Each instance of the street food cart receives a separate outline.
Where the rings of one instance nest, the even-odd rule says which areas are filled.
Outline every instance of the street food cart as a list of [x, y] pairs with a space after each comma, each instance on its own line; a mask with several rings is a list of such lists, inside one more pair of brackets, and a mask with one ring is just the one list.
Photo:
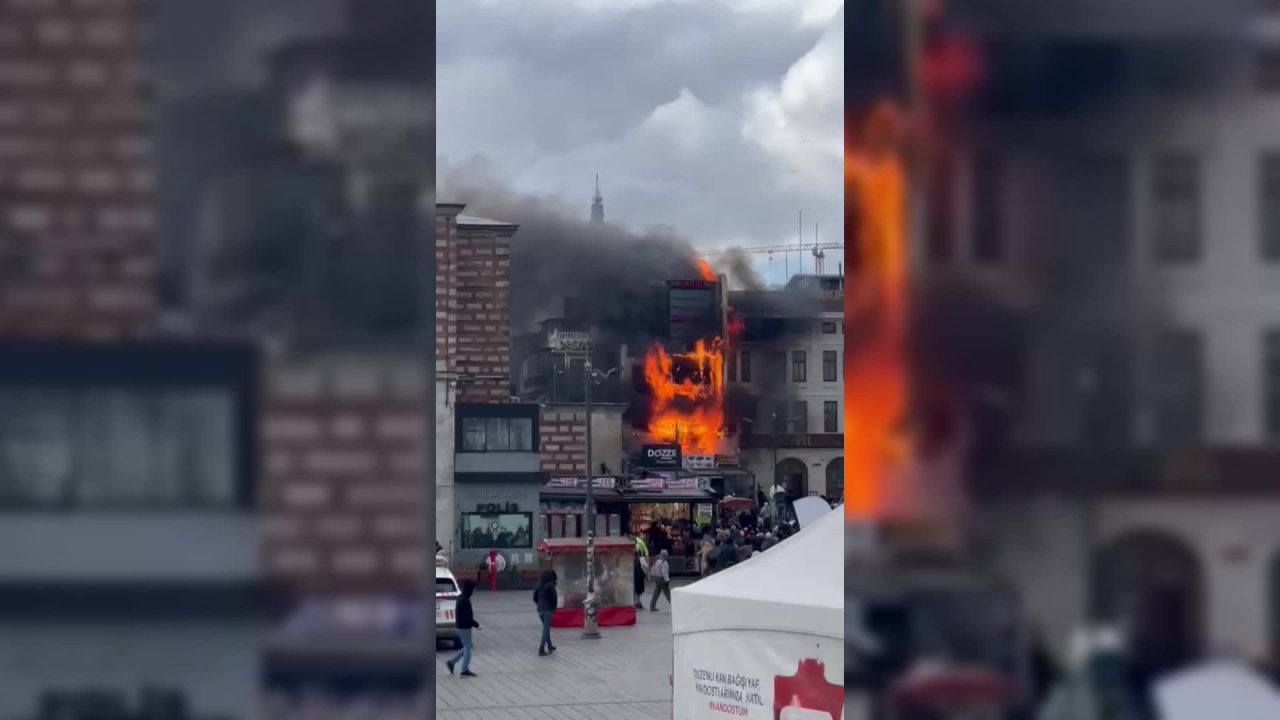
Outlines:
[[[597, 622], [600, 627], [632, 625], [637, 621], [633, 603], [635, 542], [631, 538], [612, 536], [594, 538], [594, 557], [597, 604]], [[587, 594], [587, 546], [585, 538], [566, 537], [562, 538], [544, 538], [537, 545], [543, 568], [553, 570], [558, 576], [558, 605], [552, 616], [552, 627], [583, 627], [585, 622], [585, 602]]]

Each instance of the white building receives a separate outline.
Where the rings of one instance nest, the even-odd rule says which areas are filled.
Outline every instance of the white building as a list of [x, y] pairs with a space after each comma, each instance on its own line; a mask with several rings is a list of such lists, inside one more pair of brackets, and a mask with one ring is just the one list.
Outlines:
[[[1139, 638], [1139, 653], [1164, 666], [1212, 649], [1229, 648], [1259, 660], [1280, 661], [1280, 530], [1260, 519], [1280, 513], [1274, 444], [1280, 433], [1280, 133], [1280, 54], [1243, 27], [1175, 28], [1137, 44], [1136, 19], [1116, 16], [1105, 31], [1068, 28], [1041, 36], [1038, 60], [1094, 69], [1080, 84], [1095, 92], [1072, 102], [1063, 78], [1035, 77], [1058, 105], [1037, 107], [1016, 88], [1004, 88], [1014, 103], [985, 118], [983, 136], [968, 139], [955, 166], [953, 202], [931, 204], [947, 208], [952, 237], [923, 239], [920, 260], [927, 274], [960, 274], [981, 279], [1021, 307], [1031, 321], [1022, 401], [1013, 410], [1012, 448], [998, 466], [979, 469], [974, 479], [981, 494], [973, 526], [980, 555], [1019, 588], [1029, 613], [1052, 645], [1062, 650], [1069, 630], [1092, 616], [1132, 623]], [[1160, 84], [1170, 78], [1196, 82], [1177, 86]]]
[[727, 360], [727, 383], [732, 403], [744, 402], [745, 416], [739, 429], [742, 466], [754, 474], [762, 491], [778, 480], [795, 498], [811, 494], [843, 496], [843, 280], [841, 275], [804, 275], [793, 277], [783, 289], [763, 291], [730, 292], [728, 303], [745, 323], [741, 341], [731, 348]]

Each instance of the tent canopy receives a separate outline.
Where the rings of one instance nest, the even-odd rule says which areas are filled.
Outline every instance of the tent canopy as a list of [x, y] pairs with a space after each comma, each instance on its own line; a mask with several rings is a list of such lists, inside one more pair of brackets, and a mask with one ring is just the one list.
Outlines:
[[844, 637], [844, 543], [843, 508], [839, 507], [819, 519], [810, 527], [746, 561], [673, 592], [673, 634], [682, 634], [722, 630], [770, 630], [840, 639]]

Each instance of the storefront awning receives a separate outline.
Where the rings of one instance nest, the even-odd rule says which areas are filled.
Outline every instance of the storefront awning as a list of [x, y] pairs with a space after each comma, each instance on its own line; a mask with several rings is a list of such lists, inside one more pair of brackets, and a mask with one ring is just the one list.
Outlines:
[[623, 492], [619, 501], [626, 503], [653, 503], [676, 502], [699, 502], [712, 503], [717, 500], [710, 492], [703, 490], [674, 490], [665, 489], [629, 492]]

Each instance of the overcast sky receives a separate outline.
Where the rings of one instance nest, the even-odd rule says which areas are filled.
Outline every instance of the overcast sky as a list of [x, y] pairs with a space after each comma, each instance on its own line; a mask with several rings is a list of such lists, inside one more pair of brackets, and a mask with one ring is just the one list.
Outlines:
[[822, 239], [836, 240], [842, 219], [843, 0], [451, 0], [438, 4], [437, 132], [440, 169], [476, 163], [521, 192], [554, 195], [589, 212], [595, 172], [600, 174], [607, 220], [640, 229], [666, 225], [704, 247], [795, 242], [798, 211], [804, 210], [805, 242], [812, 242], [815, 220]]

